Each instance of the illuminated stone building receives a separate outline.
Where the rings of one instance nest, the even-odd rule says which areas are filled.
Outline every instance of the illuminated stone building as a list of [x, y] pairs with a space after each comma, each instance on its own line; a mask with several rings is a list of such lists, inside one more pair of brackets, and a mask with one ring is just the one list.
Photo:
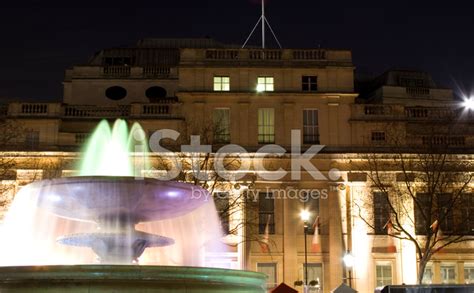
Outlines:
[[[97, 53], [86, 63], [66, 70], [63, 101], [59, 103], [10, 103], [0, 108], [3, 118], [21, 123], [24, 134], [5, 143], [3, 157], [15, 161], [4, 173], [5, 194], [14, 194], [22, 185], [37, 179], [72, 175], [80, 147], [100, 120], [121, 118], [140, 123], [148, 135], [159, 129], [174, 129], [186, 136], [193, 134], [203, 135], [203, 129], [218, 122], [220, 130], [206, 139], [216, 148], [228, 144], [237, 144], [251, 153], [268, 144], [277, 144], [290, 152], [292, 143], [291, 130], [299, 130], [301, 135], [292, 139], [300, 144], [302, 152], [314, 145], [324, 145], [324, 149], [310, 160], [326, 178], [314, 178], [304, 170], [293, 177], [291, 172], [277, 180], [266, 180], [254, 172], [232, 182], [224, 189], [214, 192], [227, 192], [231, 198], [246, 192], [258, 198], [255, 229], [240, 225], [245, 215], [232, 214], [229, 226], [238, 226], [236, 235], [226, 237], [232, 248], [220, 266], [262, 271], [268, 274], [270, 287], [283, 282], [291, 285], [304, 278], [304, 229], [298, 213], [304, 208], [310, 209], [312, 224], [319, 215], [320, 249], [311, 251], [313, 234], [307, 237], [309, 280], [318, 280], [323, 292], [329, 292], [351, 275], [351, 285], [361, 292], [372, 292], [376, 285], [416, 282], [416, 256], [410, 252], [405, 254], [401, 244], [397, 243], [395, 253], [377, 249], [377, 244], [387, 242], [388, 236], [373, 232], [358, 218], [352, 203], [354, 197], [373, 193], [366, 177], [352, 169], [351, 162], [360, 160], [360, 153], [375, 151], [384, 154], [389, 152], [393, 130], [402, 135], [406, 144], [446, 143], [462, 150], [474, 143], [468, 132], [455, 130], [427, 136], [426, 123], [455, 115], [458, 109], [451, 90], [438, 88], [427, 74], [414, 71], [391, 70], [368, 84], [361, 95], [354, 90], [354, 68], [350, 51], [322, 49], [243, 49], [225, 45], [209, 39], [145, 39], [130, 47], [105, 49]], [[438, 256], [430, 265], [431, 282], [474, 282], [474, 255], [469, 247]], [[291, 154], [274, 156], [266, 161], [268, 169], [290, 169]], [[290, 194], [306, 190], [317, 190], [323, 195], [304, 204]], [[352, 252], [357, 262], [349, 275], [342, 262], [346, 251]], [[266, 229], [269, 234], [268, 249], [261, 249]], [[465, 160], [472, 160], [472, 155], [463, 154]], [[462, 124], [469, 127], [468, 116]]]

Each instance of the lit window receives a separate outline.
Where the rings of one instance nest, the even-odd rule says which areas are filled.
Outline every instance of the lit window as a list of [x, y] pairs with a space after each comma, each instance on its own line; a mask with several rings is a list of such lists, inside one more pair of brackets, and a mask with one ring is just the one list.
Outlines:
[[306, 109], [304, 110], [303, 111], [303, 143], [308, 144], [319, 144], [319, 129], [318, 114], [318, 110], [314, 109]]
[[317, 91], [317, 76], [302, 76], [302, 91], [308, 92], [312, 92]]
[[267, 289], [271, 289], [275, 287], [276, 287], [277, 284], [276, 263], [257, 263], [257, 271], [266, 275], [267, 275]]
[[385, 132], [381, 131], [373, 131], [371, 134], [371, 138], [372, 142], [381, 142], [385, 141]]
[[[322, 264], [320, 263], [308, 263], [308, 283], [313, 285], [312, 288], [316, 288], [316, 292], [322, 292], [323, 290], [323, 273]], [[305, 277], [305, 264], [303, 264], [302, 279], [303, 281]]]
[[274, 91], [274, 79], [275, 78], [266, 76], [264, 77], [258, 77], [257, 82], [257, 91], [259, 92]]
[[433, 278], [434, 274], [432, 265], [428, 264], [425, 268], [424, 274], [422, 280], [422, 284], [432, 284], [433, 280]]
[[215, 76], [214, 79], [214, 91], [230, 91], [230, 77], [226, 76]]
[[213, 134], [215, 143], [230, 143], [230, 108], [217, 108], [213, 110]]
[[392, 266], [391, 262], [380, 262], [376, 264], [376, 287], [383, 287], [387, 285], [391, 285], [393, 283], [392, 274]]
[[464, 272], [465, 284], [474, 284], [474, 264], [470, 263], [472, 264], [465, 264], [464, 268]]
[[456, 284], [456, 265], [454, 264], [441, 264], [440, 268], [441, 274], [441, 282], [444, 284]]
[[274, 112], [274, 108], [259, 108], [258, 111], [258, 143], [274, 143], [275, 137]]

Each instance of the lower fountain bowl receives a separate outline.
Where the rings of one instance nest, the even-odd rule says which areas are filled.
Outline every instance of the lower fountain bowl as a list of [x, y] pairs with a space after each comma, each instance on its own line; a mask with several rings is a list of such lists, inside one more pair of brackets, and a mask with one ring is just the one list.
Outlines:
[[217, 293], [232, 292], [241, 293], [266, 292], [265, 288], [266, 278], [263, 274], [254, 272], [200, 267], [156, 266], [110, 265], [73, 265], [71, 266], [33, 266], [11, 267], [0, 267], [0, 292], [15, 292], [34, 293], [46, 292], [50, 293], [77, 292], [131, 292], [135, 293], [148, 292], [164, 293], [175, 292], [202, 292]]

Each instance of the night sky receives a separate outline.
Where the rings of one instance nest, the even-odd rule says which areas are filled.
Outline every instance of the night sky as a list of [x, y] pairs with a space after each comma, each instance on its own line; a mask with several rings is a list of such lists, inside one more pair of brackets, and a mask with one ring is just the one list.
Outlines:
[[[20, 98], [41, 101], [61, 99], [64, 70], [74, 64], [85, 63], [92, 54], [102, 48], [132, 45], [140, 38], [151, 37], [211, 37], [217, 40], [241, 45], [260, 16], [259, 0], [161, 1], [11, 1], [3, 0], [0, 5], [0, 57], [0, 97], [11, 99]], [[470, 92], [474, 84], [474, 8], [465, 1], [371, 1], [267, 0], [267, 16], [283, 47], [314, 47], [351, 49], [358, 75], [363, 76], [379, 74], [390, 68], [412, 68], [430, 71], [439, 85], [454, 88], [457, 93]], [[252, 40], [255, 45], [259, 45], [259, 34]]]

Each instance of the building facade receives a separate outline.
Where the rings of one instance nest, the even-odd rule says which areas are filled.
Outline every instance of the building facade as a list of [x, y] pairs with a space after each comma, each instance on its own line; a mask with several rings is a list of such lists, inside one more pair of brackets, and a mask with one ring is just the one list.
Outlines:
[[[360, 292], [372, 292], [377, 286], [416, 282], [417, 258], [412, 246], [404, 240], [393, 240], [383, 231], [375, 231], [360, 218], [355, 205], [358, 199], [378, 192], [358, 163], [369, 153], [377, 155], [380, 161], [390, 161], [394, 147], [419, 148], [429, 145], [446, 145], [450, 151], [452, 160], [472, 161], [470, 149], [474, 143], [470, 113], [460, 108], [451, 90], [438, 88], [427, 73], [394, 69], [367, 84], [362, 93], [354, 90], [354, 67], [350, 51], [322, 49], [244, 49], [232, 47], [207, 39], [144, 39], [133, 47], [105, 49], [97, 53], [86, 63], [66, 70], [63, 101], [59, 103], [13, 103], [2, 105], [1, 112], [7, 134], [21, 128], [21, 135], [12, 135], [3, 142], [3, 198], [11, 197], [21, 186], [38, 179], [73, 175], [81, 146], [101, 119], [120, 119], [139, 123], [148, 135], [163, 129], [175, 129], [186, 139], [191, 135], [201, 135], [201, 143], [212, 144], [214, 151], [225, 145], [234, 144], [247, 151], [254, 162], [256, 152], [266, 145], [279, 145], [284, 151], [280, 154], [272, 154], [267, 151], [263, 166], [268, 171], [283, 170], [290, 171], [276, 179], [265, 178], [254, 164], [246, 175], [213, 189], [214, 193], [226, 193], [229, 198], [240, 198], [244, 193], [246, 199], [241, 213], [222, 213], [228, 220], [227, 230], [234, 231], [224, 239], [230, 246], [225, 262], [216, 265], [237, 269], [257, 270], [268, 274], [269, 288], [285, 281], [289, 285], [305, 279], [305, 256], [307, 256], [308, 281], [315, 280], [320, 292], [329, 292], [343, 282], [349, 283]], [[474, 252], [468, 242], [434, 256], [427, 269], [426, 283], [459, 283], [474, 282]], [[325, 146], [309, 160], [320, 172], [318, 177], [306, 165], [293, 167], [292, 148], [296, 145], [302, 153], [317, 145]], [[307, 236], [299, 212], [305, 208], [311, 214]], [[344, 265], [343, 258], [348, 252], [355, 257], [355, 265], [350, 269]], [[373, 206], [364, 207], [370, 213], [377, 214]], [[453, 117], [459, 118], [455, 127], [450, 126]]]

